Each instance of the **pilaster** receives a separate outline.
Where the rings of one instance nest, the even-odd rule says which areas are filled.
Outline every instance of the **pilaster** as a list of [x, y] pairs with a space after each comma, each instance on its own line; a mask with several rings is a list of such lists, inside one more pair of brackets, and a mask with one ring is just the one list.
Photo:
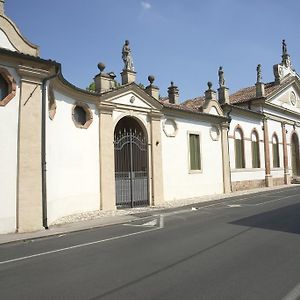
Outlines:
[[161, 131], [161, 114], [157, 113], [157, 114], [152, 113], [151, 116], [151, 152], [152, 158], [151, 156], [152, 170], [152, 202], [151, 204], [156, 206], [164, 202], [163, 180], [162, 159], [162, 154]]
[[290, 176], [288, 168], [288, 156], [287, 147], [286, 134], [286, 130], [285, 123], [282, 122], [281, 124], [282, 130], [283, 148], [284, 167], [284, 183], [288, 185], [289, 184], [291, 183]]
[[20, 67], [18, 72], [21, 77], [19, 119], [18, 148], [18, 174], [17, 183], [18, 187], [17, 194], [17, 228], [18, 232], [25, 232], [38, 230], [42, 229], [42, 179], [41, 156], [41, 125], [42, 120], [41, 97], [41, 90], [42, 78], [46, 76], [47, 72], [43, 70], [32, 69], [27, 67]]
[[223, 190], [225, 194], [227, 194], [231, 192], [231, 175], [230, 168], [229, 151], [228, 132], [229, 128], [229, 124], [228, 123], [225, 123], [221, 124], [221, 141], [222, 153], [223, 173]]
[[270, 172], [270, 157], [269, 142], [268, 125], [266, 117], [263, 121], [264, 137], [264, 145], [265, 163], [265, 178], [266, 186], [269, 187], [273, 186], [273, 180], [272, 176]]
[[115, 179], [114, 156], [114, 132], [113, 115], [112, 117], [114, 106], [102, 105], [101, 104], [98, 106], [99, 112], [99, 142], [100, 164], [100, 209], [105, 210], [116, 210], [115, 184]]

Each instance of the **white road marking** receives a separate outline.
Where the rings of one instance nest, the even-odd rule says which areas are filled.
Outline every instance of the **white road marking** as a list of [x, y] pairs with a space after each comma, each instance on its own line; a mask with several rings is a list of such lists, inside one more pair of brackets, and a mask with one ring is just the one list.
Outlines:
[[228, 207], [233, 208], [242, 207], [242, 205], [238, 204], [234, 204], [232, 205], [228, 205]]
[[12, 259], [4, 261], [0, 261], [0, 265], [6, 264], [10, 263], [29, 259], [42, 256], [66, 251], [70, 250], [89, 246], [93, 245], [107, 242], [125, 238], [145, 233], [158, 230], [163, 228], [164, 226], [163, 222], [163, 218], [162, 215], [160, 218], [160, 222], [159, 227], [152, 228], [137, 232], [123, 235], [95, 241], [87, 243], [80, 244], [72, 246], [54, 250], [49, 251], [26, 256]]
[[296, 287], [289, 292], [282, 300], [298, 300], [300, 297], [300, 282]]
[[[256, 198], [257, 198], [257, 196], [255, 197], [249, 197], [241, 198], [233, 200], [228, 199], [227, 201], [220, 202], [204, 206], [198, 208], [198, 210], [215, 206], [221, 205], [225, 205], [229, 206], [230, 204], [229, 205], [228, 203], [250, 200]], [[246, 204], [240, 204], [241, 207], [252, 206], [258, 206], [266, 204], [273, 202], [281, 201], [281, 200], [292, 197], [296, 196], [296, 194], [291, 195], [280, 198], [278, 198], [273, 200], [265, 201], [260, 203], [254, 204], [250, 204], [244, 203]], [[235, 205], [233, 204], [231, 204], [231, 205]]]

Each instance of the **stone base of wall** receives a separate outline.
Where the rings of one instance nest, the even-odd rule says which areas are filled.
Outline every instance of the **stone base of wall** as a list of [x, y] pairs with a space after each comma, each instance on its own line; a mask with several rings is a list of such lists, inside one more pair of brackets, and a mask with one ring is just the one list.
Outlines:
[[282, 185], [286, 184], [284, 182], [284, 177], [280, 178], [273, 178], [273, 186]]
[[[232, 192], [236, 191], [245, 190], [251, 189], [258, 188], [266, 187], [266, 183], [265, 180], [248, 180], [246, 181], [240, 181], [232, 182]], [[272, 178], [273, 186], [284, 185], [284, 177], [280, 178]]]
[[265, 180], [247, 180], [245, 181], [238, 181], [232, 182], [232, 190], [233, 192], [243, 190], [258, 188], [266, 187]]

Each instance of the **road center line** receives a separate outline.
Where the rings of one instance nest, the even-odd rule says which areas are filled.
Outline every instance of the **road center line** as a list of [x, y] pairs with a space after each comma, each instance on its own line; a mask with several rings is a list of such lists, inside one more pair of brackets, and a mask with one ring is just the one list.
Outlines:
[[123, 235], [109, 238], [101, 240], [76, 245], [59, 249], [49, 251], [35, 254], [27, 256], [17, 258], [4, 261], [0, 261], [0, 265], [2, 265], [10, 263], [29, 259], [37, 257], [66, 251], [78, 248], [86, 247], [92, 245], [103, 243], [111, 241], [125, 238], [141, 234], [148, 232], [155, 231], [163, 228], [162, 224], [159, 225], [161, 226], [133, 233]]

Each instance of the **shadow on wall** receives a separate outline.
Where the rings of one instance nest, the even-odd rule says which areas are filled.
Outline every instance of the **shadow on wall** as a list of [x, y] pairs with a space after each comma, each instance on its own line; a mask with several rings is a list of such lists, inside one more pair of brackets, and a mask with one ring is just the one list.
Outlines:
[[291, 233], [300, 234], [300, 203], [298, 204], [290, 205], [282, 208], [259, 214], [232, 222], [230, 224], [245, 226], [250, 227], [279, 231]]

